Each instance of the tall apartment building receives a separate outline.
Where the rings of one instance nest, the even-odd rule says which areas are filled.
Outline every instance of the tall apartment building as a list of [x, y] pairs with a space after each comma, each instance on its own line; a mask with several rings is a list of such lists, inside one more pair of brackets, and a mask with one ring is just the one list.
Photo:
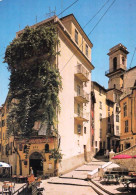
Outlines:
[[[59, 149], [62, 154], [62, 160], [58, 164], [58, 173], [63, 173], [73, 169], [84, 163], [85, 161], [89, 161], [91, 158], [90, 126], [90, 106], [91, 76], [91, 72], [94, 68], [91, 62], [91, 50], [93, 46], [91, 42], [85, 33], [76, 19], [73, 14], [67, 16], [60, 19], [56, 16], [43, 21], [31, 27], [31, 28], [35, 28], [39, 26], [49, 24], [49, 22], [55, 24], [57, 29], [57, 34], [60, 44], [55, 48], [61, 54], [56, 57], [56, 66], [58, 67], [62, 80], [62, 89], [59, 95], [60, 104], [61, 110], [58, 114], [58, 120], [57, 127], [59, 138]], [[54, 149], [53, 143], [54, 141], [53, 137], [48, 140], [45, 133], [47, 129], [42, 129], [37, 136], [30, 141], [29, 148], [27, 151], [27, 164], [24, 155], [26, 145], [23, 141], [21, 142], [17, 141], [16, 143], [20, 149], [20, 153], [23, 167], [22, 174], [24, 175], [29, 174], [29, 169], [31, 165], [36, 170], [35, 164], [39, 165], [39, 170], [43, 174], [50, 173], [54, 173], [54, 165], [52, 161], [49, 157], [50, 153], [49, 149]], [[12, 165], [17, 175], [19, 172], [19, 160], [17, 157], [16, 160]], [[24, 31], [22, 30], [17, 33], [17, 37]], [[37, 161], [37, 156], [41, 160]]]
[[90, 107], [94, 108], [93, 117], [92, 116], [93, 124], [92, 129], [90, 130], [94, 131], [92, 133], [93, 138], [92, 143], [92, 150], [94, 153], [95, 154], [104, 153], [107, 147], [106, 145], [107, 123], [107, 112], [106, 95], [106, 89], [96, 82], [92, 82], [92, 87], [91, 91], [93, 96], [95, 99], [95, 101], [93, 101], [93, 98], [91, 104], [93, 105]]

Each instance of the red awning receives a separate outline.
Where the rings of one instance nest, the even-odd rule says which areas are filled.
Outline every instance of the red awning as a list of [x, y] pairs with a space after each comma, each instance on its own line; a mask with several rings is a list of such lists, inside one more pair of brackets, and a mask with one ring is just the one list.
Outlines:
[[119, 155], [115, 155], [117, 156], [112, 157], [112, 159], [125, 159], [132, 158], [132, 156], [131, 155], [121, 154]]

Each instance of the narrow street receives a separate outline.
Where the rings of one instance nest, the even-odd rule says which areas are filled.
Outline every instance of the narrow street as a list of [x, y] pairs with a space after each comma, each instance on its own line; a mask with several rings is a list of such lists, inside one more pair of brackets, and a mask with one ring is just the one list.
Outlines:
[[92, 195], [96, 195], [97, 193], [95, 192], [91, 186], [90, 182], [86, 180], [87, 177], [87, 173], [97, 168], [102, 166], [106, 162], [94, 159], [93, 160], [93, 161], [82, 166], [76, 169], [75, 170], [63, 175], [60, 177], [53, 177], [49, 179], [45, 180], [42, 181], [41, 187], [43, 187], [45, 188], [44, 195], [66, 195], [87, 195], [91, 194]]

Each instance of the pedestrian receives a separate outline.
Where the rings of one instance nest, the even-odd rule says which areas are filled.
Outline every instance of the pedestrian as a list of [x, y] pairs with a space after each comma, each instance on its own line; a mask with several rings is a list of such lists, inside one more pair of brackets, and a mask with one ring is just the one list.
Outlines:
[[34, 173], [32, 167], [30, 167], [30, 175], [33, 175]]

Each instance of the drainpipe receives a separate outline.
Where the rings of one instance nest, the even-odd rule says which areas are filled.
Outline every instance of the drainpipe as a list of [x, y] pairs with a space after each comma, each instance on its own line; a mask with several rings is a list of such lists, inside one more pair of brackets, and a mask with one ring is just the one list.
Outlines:
[[133, 132], [133, 127], [132, 129], [133, 121], [132, 122], [133, 118], [132, 120], [133, 114], [133, 109], [132, 111], [133, 105], [132, 107], [133, 101], [133, 97], [129, 97], [131, 98], [131, 129], [132, 135], [136, 135], [136, 133]]
[[2, 111], [0, 109], [1, 122], [1, 161], [2, 159]]

